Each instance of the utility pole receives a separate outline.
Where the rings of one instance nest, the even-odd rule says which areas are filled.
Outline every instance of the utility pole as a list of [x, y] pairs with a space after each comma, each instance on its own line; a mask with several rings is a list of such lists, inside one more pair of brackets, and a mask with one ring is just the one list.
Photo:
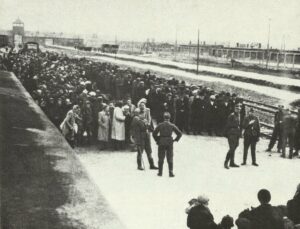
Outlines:
[[174, 52], [175, 60], [176, 62], [177, 52], [177, 25], [176, 27], [176, 32], [175, 43]]
[[270, 23], [271, 19], [269, 18], [268, 32], [268, 36], [267, 49], [267, 53], [266, 57], [267, 55], [266, 64], [266, 69], [268, 69], [268, 65], [269, 59], [270, 58], [269, 55], [269, 49], [270, 35]]
[[196, 72], [198, 76], [199, 68], [199, 44], [200, 46], [199, 41], [199, 28], [198, 30], [198, 35], [197, 48], [197, 72]]

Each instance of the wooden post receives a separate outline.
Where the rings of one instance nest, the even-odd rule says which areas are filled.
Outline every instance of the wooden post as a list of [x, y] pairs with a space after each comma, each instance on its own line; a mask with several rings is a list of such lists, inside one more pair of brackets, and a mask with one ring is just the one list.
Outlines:
[[292, 67], [294, 70], [295, 60], [295, 54], [293, 54], [293, 67]]
[[285, 51], [284, 56], [284, 67], [286, 67], [286, 57], [287, 55]]
[[279, 52], [277, 52], [277, 69], [279, 69]]

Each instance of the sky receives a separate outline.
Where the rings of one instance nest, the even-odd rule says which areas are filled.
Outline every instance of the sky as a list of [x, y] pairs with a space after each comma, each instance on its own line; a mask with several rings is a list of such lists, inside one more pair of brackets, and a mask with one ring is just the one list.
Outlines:
[[95, 34], [104, 39], [112, 39], [134, 41], [144, 41], [148, 38], [157, 41], [175, 42], [177, 36], [178, 43], [187, 43], [191, 41], [196, 44], [197, 38], [197, 30], [200, 29], [200, 40], [209, 44], [225, 42], [233, 46], [237, 43], [246, 43], [259, 42], [266, 46], [268, 38], [268, 29], [270, 21], [270, 46], [280, 49], [284, 42], [287, 49], [295, 49], [300, 48], [300, 0], [0, 0], [0, 29], [10, 29], [13, 21], [19, 18], [25, 23], [25, 30], [52, 32], [60, 32], [76, 34]]

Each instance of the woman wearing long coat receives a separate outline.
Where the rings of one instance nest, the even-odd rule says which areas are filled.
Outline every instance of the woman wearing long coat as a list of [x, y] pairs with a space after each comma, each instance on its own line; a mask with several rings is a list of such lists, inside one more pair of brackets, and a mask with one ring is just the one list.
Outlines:
[[100, 149], [104, 149], [108, 147], [107, 146], [109, 139], [109, 130], [110, 120], [109, 107], [107, 106], [106, 105], [102, 111], [98, 113], [98, 125], [99, 123], [98, 132], [98, 140], [100, 143]]
[[125, 140], [125, 116], [124, 116], [122, 108], [121, 109], [122, 104], [121, 102], [117, 102], [114, 110], [112, 122], [112, 130], [111, 137], [114, 142], [115, 149], [119, 149], [122, 148], [122, 142], [126, 141]]

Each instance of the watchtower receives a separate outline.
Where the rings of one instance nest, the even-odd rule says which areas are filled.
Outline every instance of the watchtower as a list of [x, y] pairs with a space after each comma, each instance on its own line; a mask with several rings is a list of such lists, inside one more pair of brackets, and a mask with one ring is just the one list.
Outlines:
[[23, 43], [23, 38], [25, 34], [24, 25], [24, 23], [18, 18], [17, 20], [13, 22], [12, 35], [13, 33], [13, 42], [15, 47], [22, 47]]

